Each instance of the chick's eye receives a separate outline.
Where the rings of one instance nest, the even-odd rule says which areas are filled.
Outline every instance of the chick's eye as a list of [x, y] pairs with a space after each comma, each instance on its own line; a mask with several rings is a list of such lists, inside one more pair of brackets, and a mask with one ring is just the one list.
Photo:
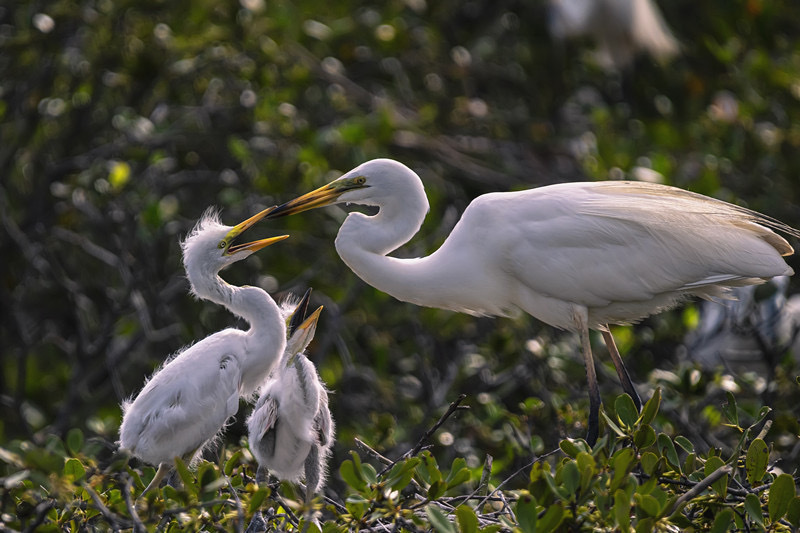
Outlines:
[[219, 242], [218, 247], [220, 249], [224, 249], [226, 246], [226, 242], [227, 241], [223, 240]]

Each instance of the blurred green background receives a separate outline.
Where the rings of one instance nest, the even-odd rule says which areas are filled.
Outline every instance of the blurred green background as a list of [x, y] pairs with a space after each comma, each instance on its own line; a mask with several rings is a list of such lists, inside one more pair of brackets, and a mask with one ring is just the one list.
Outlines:
[[[121, 400], [137, 392], [155, 367], [183, 346], [230, 325], [247, 326], [222, 308], [189, 297], [178, 243], [209, 205], [219, 206], [225, 224], [237, 223], [260, 209], [314, 188], [370, 158], [393, 156], [420, 173], [432, 204], [421, 233], [397, 254], [418, 256], [436, 250], [471, 200], [482, 193], [527, 188], [556, 182], [648, 177], [747, 206], [800, 228], [800, 4], [791, 1], [733, 0], [661, 2], [664, 16], [681, 44], [681, 54], [665, 65], [643, 55], [621, 72], [608, 72], [593, 62], [591, 38], [555, 42], [548, 33], [546, 2], [517, 0], [287, 1], [56, 0], [15, 2], [0, 8], [0, 399], [0, 442], [60, 435], [75, 427], [110, 443], [117, 439]], [[310, 355], [332, 392], [331, 405], [338, 428], [333, 470], [358, 436], [391, 458], [408, 449], [461, 392], [469, 404], [434, 435], [434, 453], [445, 460], [461, 455], [475, 468], [491, 453], [498, 473], [514, 471], [534, 453], [554, 448], [563, 436], [583, 436], [587, 410], [584, 371], [575, 337], [524, 317], [516, 320], [477, 318], [400, 303], [362, 283], [337, 257], [332, 242], [346, 211], [337, 206], [259, 226], [258, 235], [290, 233], [292, 238], [226, 270], [223, 275], [232, 284], [260, 284], [278, 299], [314, 287], [312, 305], [326, 305]], [[682, 339], [702, 316], [692, 305], [613, 332], [645, 399], [657, 385], [664, 389], [660, 422], [663, 432], [688, 434], [697, 446], [717, 446], [731, 430], [720, 424], [724, 390], [736, 390], [741, 407], [754, 413], [763, 402], [775, 408], [771, 438], [783, 460], [798, 464], [798, 367], [785, 346], [762, 361], [756, 373], [694, 365]], [[595, 343], [604, 398], [614, 398], [620, 387], [598, 336]], [[245, 405], [225, 439], [241, 442]]]

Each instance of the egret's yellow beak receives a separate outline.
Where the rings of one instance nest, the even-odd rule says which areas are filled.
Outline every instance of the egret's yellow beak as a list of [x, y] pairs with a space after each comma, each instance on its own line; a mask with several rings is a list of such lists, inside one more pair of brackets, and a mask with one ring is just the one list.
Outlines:
[[237, 245], [233, 245], [233, 241], [246, 230], [270, 213], [275, 207], [275, 205], [251, 217], [232, 228], [228, 233], [220, 244], [220, 248], [223, 248], [225, 255], [232, 255], [239, 252], [246, 251], [254, 252], [289, 237], [288, 235], [283, 235], [242, 244]]
[[338, 179], [313, 191], [292, 200], [270, 210], [264, 215], [266, 219], [271, 219], [293, 214], [308, 210], [333, 204], [339, 201], [339, 197], [346, 192], [357, 189], [368, 187], [365, 176], [356, 176], [356, 177], [344, 179]]
[[299, 326], [295, 329], [291, 335], [291, 340], [290, 345], [294, 347], [293, 352], [287, 362], [287, 366], [294, 364], [299, 353], [301, 353], [313, 338], [316, 330], [318, 320], [324, 306], [320, 306]]

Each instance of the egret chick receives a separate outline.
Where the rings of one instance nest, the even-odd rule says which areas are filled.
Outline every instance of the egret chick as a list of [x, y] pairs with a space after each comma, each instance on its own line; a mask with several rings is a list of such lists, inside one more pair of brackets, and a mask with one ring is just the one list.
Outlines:
[[314, 494], [323, 487], [326, 476], [326, 464], [333, 441], [335, 428], [328, 404], [328, 393], [321, 381], [314, 365], [303, 352], [313, 338], [322, 306], [303, 321], [309, 293], [304, 298], [293, 315], [286, 350], [278, 366], [262, 389], [259, 399], [247, 422], [251, 450], [259, 463], [259, 470], [266, 468], [279, 479], [297, 482], [304, 477], [306, 485], [306, 501], [310, 501]]
[[271, 210], [265, 218], [269, 219], [337, 203], [352, 203], [379, 207], [377, 214], [350, 213], [340, 228], [335, 243], [338, 254], [357, 275], [372, 286], [405, 302], [479, 315], [505, 316], [522, 310], [550, 326], [579, 332], [591, 400], [587, 439], [591, 444], [597, 439], [600, 399], [588, 330], [601, 331], [624, 389], [640, 408], [641, 402], [614, 343], [608, 324], [630, 324], [674, 306], [691, 295], [709, 299], [724, 297], [731, 287], [759, 284], [773, 277], [794, 273], [781, 256], [792, 255], [793, 249], [774, 229], [800, 238], [800, 232], [772, 218], [732, 204], [673, 187], [645, 182], [614, 181], [565, 183], [521, 191], [484, 194], [471, 203], [440, 248], [427, 257], [404, 259], [386, 256], [416, 235], [430, 207], [421, 180], [415, 172], [395, 160], [377, 159], [364, 163], [330, 183]]
[[219, 277], [218, 272], [226, 266], [246, 258], [254, 252], [288, 237], [284, 235], [243, 244], [234, 244], [237, 237], [263, 217], [267, 210], [233, 227], [222, 225], [216, 212], [208, 210], [181, 244], [185, 269], [193, 295], [224, 306], [250, 323], [248, 331], [229, 328], [213, 334], [180, 352], [156, 371], [133, 401], [126, 401], [122, 403], [123, 418], [120, 430], [120, 447], [144, 462], [159, 466], [155, 477], [142, 494], [157, 486], [170, 469], [175, 457], [190, 459], [221, 431], [227, 420], [237, 412], [240, 397], [251, 396], [268, 375], [283, 352], [286, 344], [285, 323], [274, 300], [263, 289], [248, 286], [240, 287], [232, 286]]

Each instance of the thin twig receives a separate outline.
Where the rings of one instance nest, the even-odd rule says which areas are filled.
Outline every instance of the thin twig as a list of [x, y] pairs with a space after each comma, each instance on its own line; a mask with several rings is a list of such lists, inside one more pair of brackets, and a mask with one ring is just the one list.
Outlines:
[[466, 406], [461, 407], [459, 404], [466, 398], [466, 394], [460, 394], [458, 398], [450, 404], [447, 410], [439, 419], [420, 439], [416, 445], [411, 451], [404, 454], [403, 458], [417, 455], [422, 449], [426, 441], [430, 439], [434, 432], [440, 428], [444, 423], [456, 410], [470, 408]]
[[145, 533], [147, 530], [145, 526], [142, 522], [135, 507], [131, 494], [133, 489], [133, 479], [127, 472], [125, 475], [125, 482], [124, 497], [126, 504], [126, 506], [133, 522], [133, 527], [134, 533]]
[[385, 466], [385, 468], [377, 475], [382, 476], [389, 470], [399, 461], [408, 457], [412, 457], [417, 455], [425, 448], [424, 444], [444, 423], [455, 411], [463, 409], [469, 409], [469, 406], [460, 406], [459, 404], [466, 398], [466, 394], [461, 394], [457, 399], [450, 404], [447, 410], [432, 427], [427, 430], [412, 449], [406, 452], [398, 459]]
[[729, 465], [722, 465], [704, 479], [698, 483], [688, 491], [679, 497], [663, 514], [663, 516], [671, 516], [680, 510], [683, 504], [690, 500], [698, 495], [718, 480], [724, 476], [731, 474], [733, 468]]
[[130, 528], [134, 525], [129, 521], [119, 517], [107, 508], [98, 494], [84, 481], [82, 481], [81, 485], [91, 497], [97, 509], [113, 527], [120, 529], [126, 529]]
[[771, 419], [767, 419], [769, 420], [766, 420], [762, 429], [759, 433], [757, 437], [758, 439], [762, 439], [763, 440], [770, 429], [773, 421]]
[[31, 533], [37, 530], [38, 526], [42, 524], [49, 510], [55, 506], [56, 501], [52, 499], [47, 499], [37, 504], [34, 510], [37, 514], [35, 519], [27, 526], [23, 533]]
[[491, 474], [493, 459], [491, 455], [487, 454], [485, 459], [480, 481], [476, 490], [475, 493], [484, 496], [488, 493], [488, 485]]
[[244, 529], [244, 525], [245, 517], [243, 508], [238, 494], [232, 485], [229, 477], [223, 473], [228, 486], [234, 498], [236, 503], [237, 515], [237, 524], [236, 529], [237, 533], [243, 533]]
[[480, 509], [484, 504], [508, 482], [526, 469], [532, 467], [537, 462], [541, 461], [550, 456], [561, 451], [559, 447], [536, 458], [513, 473], [501, 482], [492, 492], [482, 499], [475, 509]]

